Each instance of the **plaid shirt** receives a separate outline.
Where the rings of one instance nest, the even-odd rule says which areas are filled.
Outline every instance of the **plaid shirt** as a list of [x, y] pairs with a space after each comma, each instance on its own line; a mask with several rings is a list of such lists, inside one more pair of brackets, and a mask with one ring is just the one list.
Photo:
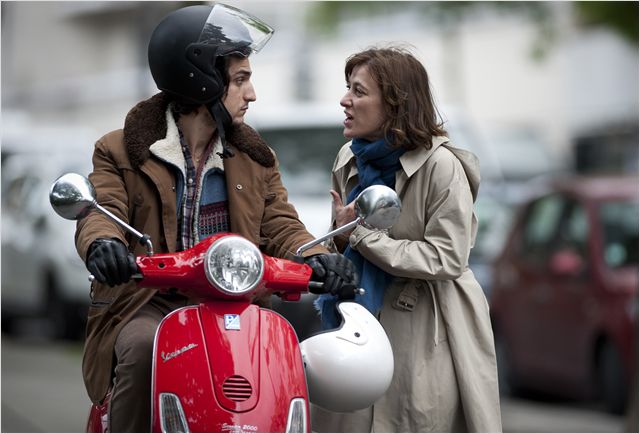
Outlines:
[[178, 241], [182, 251], [194, 246], [200, 239], [219, 232], [228, 231], [229, 225], [228, 207], [226, 200], [204, 205], [198, 209], [198, 199], [201, 193], [201, 181], [203, 169], [213, 150], [216, 142], [216, 136], [214, 136], [205, 149], [197, 168], [195, 165], [189, 147], [184, 139], [182, 132], [180, 131], [180, 140], [186, 166], [185, 191], [179, 217], [179, 228]]

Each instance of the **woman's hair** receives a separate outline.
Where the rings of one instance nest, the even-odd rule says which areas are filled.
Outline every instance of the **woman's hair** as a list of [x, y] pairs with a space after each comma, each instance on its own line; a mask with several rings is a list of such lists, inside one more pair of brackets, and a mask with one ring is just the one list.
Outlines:
[[398, 47], [378, 48], [374, 47], [352, 55], [347, 60], [345, 67], [345, 78], [348, 83], [352, 72], [357, 67], [366, 65], [371, 76], [381, 89], [383, 109], [386, 116], [382, 129], [385, 138], [390, 141], [393, 147], [403, 147], [408, 150], [414, 149], [420, 145], [430, 148], [432, 136], [447, 135], [440, 120], [430, 89], [428, 75], [423, 65], [410, 53], [406, 49]]

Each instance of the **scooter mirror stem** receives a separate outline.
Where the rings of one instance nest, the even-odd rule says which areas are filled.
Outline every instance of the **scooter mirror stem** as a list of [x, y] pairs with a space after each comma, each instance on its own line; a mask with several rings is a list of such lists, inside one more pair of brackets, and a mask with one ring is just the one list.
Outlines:
[[371, 185], [363, 190], [355, 199], [354, 211], [357, 217], [355, 220], [336, 229], [321, 237], [300, 246], [296, 252], [296, 256], [300, 256], [302, 252], [336, 235], [350, 230], [354, 228], [359, 224], [365, 224], [370, 227], [375, 229], [382, 230], [388, 229], [396, 223], [399, 217], [401, 208], [401, 202], [396, 192], [392, 189], [384, 185]]
[[148, 256], [154, 255], [153, 246], [149, 236], [141, 233], [102, 206], [97, 202], [95, 189], [87, 177], [74, 173], [66, 173], [58, 178], [52, 185], [49, 194], [50, 202], [53, 208], [61, 217], [71, 220], [78, 220], [84, 217], [93, 209], [98, 210], [113, 220], [129, 232], [137, 237], [141, 245], [146, 246], [146, 252]]
[[360, 216], [353, 221], [334, 230], [321, 237], [304, 244], [299, 247], [296, 252], [296, 256], [301, 256], [301, 253], [316, 245], [341, 233], [347, 231], [356, 227], [363, 219]]
[[132, 234], [137, 237], [141, 245], [146, 245], [146, 252], [147, 256], [152, 256], [154, 253], [153, 245], [149, 236], [150, 235], [143, 234], [132, 227], [118, 217], [96, 202], [94, 202], [95, 208], [101, 212], [106, 215]]

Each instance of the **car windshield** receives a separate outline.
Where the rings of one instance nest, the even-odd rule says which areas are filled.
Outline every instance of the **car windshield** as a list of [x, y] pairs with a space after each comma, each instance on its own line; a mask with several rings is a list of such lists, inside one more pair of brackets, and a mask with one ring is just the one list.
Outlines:
[[630, 201], [608, 202], [603, 204], [600, 209], [600, 220], [603, 226], [604, 240], [604, 259], [606, 264], [613, 269], [631, 265], [638, 266], [638, 226], [639, 222], [638, 217], [638, 202]]
[[259, 130], [262, 136], [276, 151], [280, 162], [283, 181], [291, 195], [314, 195], [329, 198], [328, 192], [331, 186], [330, 181], [330, 172], [336, 155], [341, 146], [348, 141], [342, 134], [342, 126], [326, 126], [291, 128], [279, 128]]

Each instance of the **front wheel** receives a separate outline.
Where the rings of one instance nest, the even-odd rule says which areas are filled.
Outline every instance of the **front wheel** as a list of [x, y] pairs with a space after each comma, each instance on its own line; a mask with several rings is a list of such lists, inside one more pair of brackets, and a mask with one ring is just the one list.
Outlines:
[[46, 310], [45, 315], [50, 325], [53, 338], [65, 340], [80, 340], [84, 336], [87, 308], [75, 301], [65, 299], [62, 295], [52, 275], [48, 277], [48, 288]]
[[494, 330], [494, 337], [498, 376], [499, 392], [501, 396], [515, 396], [517, 390], [516, 383], [514, 380], [514, 376], [508, 348], [506, 344], [505, 339], [501, 334]]

